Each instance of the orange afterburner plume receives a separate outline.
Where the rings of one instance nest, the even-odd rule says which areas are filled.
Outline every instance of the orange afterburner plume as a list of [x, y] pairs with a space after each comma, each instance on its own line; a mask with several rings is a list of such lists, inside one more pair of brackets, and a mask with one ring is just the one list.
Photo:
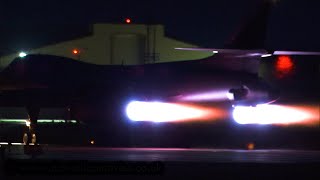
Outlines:
[[177, 122], [200, 121], [211, 121], [224, 118], [227, 116], [227, 112], [225, 110], [217, 108], [205, 107], [197, 105], [184, 104], [176, 103], [152, 102], [136, 101], [132, 101], [127, 105], [126, 110], [127, 115], [130, 120], [135, 121], [141, 121], [164, 122]]
[[240, 124], [265, 124], [286, 125], [301, 125], [312, 126], [319, 125], [319, 115], [319, 105], [286, 105], [266, 104], [262, 104], [255, 107], [247, 106], [235, 106], [233, 113], [233, 117], [236, 122]]

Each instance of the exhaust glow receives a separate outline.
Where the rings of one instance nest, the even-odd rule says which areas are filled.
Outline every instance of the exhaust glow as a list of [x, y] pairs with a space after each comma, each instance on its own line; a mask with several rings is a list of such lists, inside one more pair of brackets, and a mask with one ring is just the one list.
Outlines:
[[[202, 107], [198, 107], [190, 105], [172, 103], [152, 102], [132, 101], [127, 105], [126, 109], [126, 113], [129, 119], [133, 121], [141, 121], [164, 122], [174, 122], [178, 121], [199, 120], [208, 120], [215, 117], [212, 115], [214, 114], [212, 109]], [[219, 114], [219, 111], [215, 112]]]
[[203, 101], [216, 101], [227, 100], [231, 98], [231, 96], [229, 92], [224, 90], [220, 90], [222, 91], [217, 91], [207, 92], [195, 94], [184, 96], [180, 98], [179, 99], [183, 101], [190, 101], [194, 102]]
[[297, 124], [315, 124], [319, 121], [317, 113], [317, 107], [294, 106], [276, 105], [272, 105], [262, 104], [255, 107], [247, 106], [235, 106], [233, 113], [233, 117], [236, 122], [240, 124], [280, 124], [284, 125]]

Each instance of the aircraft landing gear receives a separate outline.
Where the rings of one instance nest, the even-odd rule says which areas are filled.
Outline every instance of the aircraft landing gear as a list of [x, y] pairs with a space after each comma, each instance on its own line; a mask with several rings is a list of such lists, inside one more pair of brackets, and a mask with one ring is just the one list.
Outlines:
[[37, 144], [36, 133], [32, 133], [29, 129], [27, 129], [24, 134], [23, 137], [23, 143], [26, 145], [30, 145], [30, 143], [35, 144]]
[[36, 131], [37, 122], [40, 110], [40, 108], [32, 106], [31, 107], [27, 107], [28, 114], [29, 118], [26, 123], [26, 128], [23, 137], [23, 143], [26, 145], [30, 145], [30, 143], [33, 143], [34, 145], [38, 144], [37, 138]]

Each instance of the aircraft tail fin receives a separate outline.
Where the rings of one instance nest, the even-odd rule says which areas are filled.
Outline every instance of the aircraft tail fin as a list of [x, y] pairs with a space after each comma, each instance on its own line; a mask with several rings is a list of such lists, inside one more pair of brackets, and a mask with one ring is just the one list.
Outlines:
[[276, 0], [262, 0], [264, 1], [260, 2], [258, 7], [256, 10], [254, 15], [248, 18], [245, 22], [241, 23], [240, 28], [231, 38], [225, 45], [225, 48], [236, 49], [264, 49], [264, 45], [266, 37], [267, 27], [269, 14], [272, 7], [276, 2]]

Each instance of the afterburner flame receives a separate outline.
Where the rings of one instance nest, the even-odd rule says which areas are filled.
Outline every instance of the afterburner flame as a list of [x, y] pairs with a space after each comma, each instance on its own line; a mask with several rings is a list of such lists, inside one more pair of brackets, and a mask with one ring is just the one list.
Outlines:
[[314, 106], [301, 106], [303, 105], [298, 106], [278, 105], [274, 105], [262, 104], [255, 107], [243, 106], [235, 106], [233, 113], [233, 117], [236, 122], [240, 124], [269, 124], [292, 125], [296, 124], [302, 125], [314, 125], [319, 123], [319, 115], [318, 108], [320, 107]]
[[212, 108], [208, 108], [199, 106], [183, 104], [172, 103], [154, 102], [132, 101], [127, 105], [126, 109], [126, 113], [129, 119], [133, 121], [142, 121], [163, 122], [192, 121], [215, 120], [219, 118], [219, 116], [223, 116], [225, 114], [220, 110]]

